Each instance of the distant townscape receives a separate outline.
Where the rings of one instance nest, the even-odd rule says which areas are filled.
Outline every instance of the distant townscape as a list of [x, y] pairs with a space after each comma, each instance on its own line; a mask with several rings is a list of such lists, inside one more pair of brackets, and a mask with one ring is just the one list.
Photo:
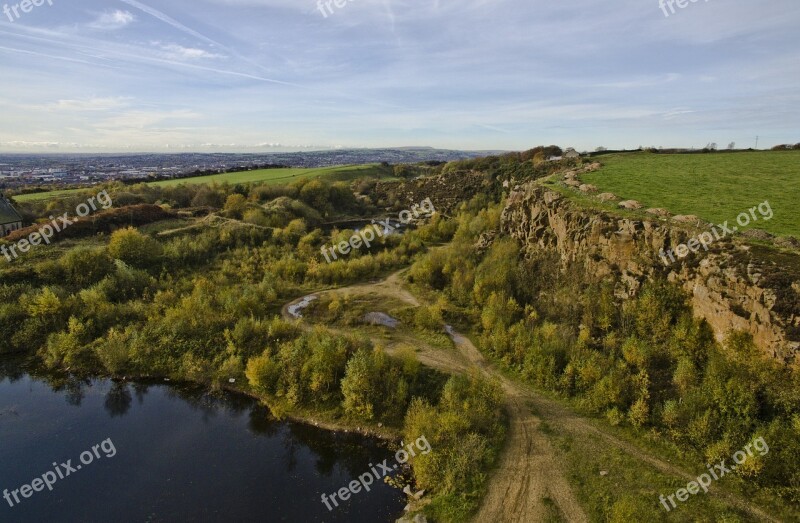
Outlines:
[[350, 149], [304, 152], [252, 154], [195, 153], [175, 154], [137, 154], [119, 155], [97, 154], [64, 154], [52, 155], [30, 154], [0, 154], [0, 189], [10, 189], [41, 184], [52, 186], [86, 186], [113, 180], [162, 179], [274, 167], [303, 167], [310, 168], [387, 162], [392, 163], [445, 162], [482, 156], [493, 151], [458, 151], [422, 147], [418, 148], [372, 149]]

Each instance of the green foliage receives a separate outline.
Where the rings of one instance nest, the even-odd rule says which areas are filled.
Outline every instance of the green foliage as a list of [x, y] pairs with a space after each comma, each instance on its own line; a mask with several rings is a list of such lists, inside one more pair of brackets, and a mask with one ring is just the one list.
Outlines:
[[81, 287], [89, 286], [99, 281], [115, 270], [112, 258], [102, 249], [78, 248], [70, 251], [61, 258], [60, 263], [68, 280]]
[[125, 229], [121, 229], [113, 233], [109, 242], [108, 251], [111, 257], [120, 260], [133, 267], [145, 269], [153, 267], [160, 259], [162, 252], [161, 244], [154, 240], [144, 235], [134, 228], [130, 227]]
[[[733, 332], [723, 345], [717, 342], [709, 325], [693, 316], [686, 294], [677, 286], [655, 278], [646, 282], [636, 296], [623, 302], [616, 297], [614, 281], [598, 281], [578, 266], [565, 267], [560, 260], [532, 252], [521, 258], [515, 245], [507, 239], [494, 239], [487, 248], [484, 241], [495, 222], [493, 209], [473, 210], [464, 205], [452, 243], [421, 258], [409, 271], [411, 281], [437, 290], [478, 327], [479, 347], [540, 387], [574, 398], [585, 411], [605, 417], [611, 425], [628, 425], [666, 439], [709, 462], [724, 457], [765, 432], [787, 444], [785, 459], [796, 459], [797, 441], [788, 444], [789, 434], [797, 434], [800, 427], [800, 373], [764, 357], [756, 349], [749, 334]], [[798, 473], [772, 463], [772, 453], [736, 473], [756, 485], [787, 499], [798, 499]], [[629, 500], [619, 500], [607, 517], [622, 520], [638, 515], [641, 509]], [[433, 407], [415, 406], [419, 420], [427, 419]]]
[[367, 420], [373, 419], [375, 415], [375, 408], [374, 403], [375, 397], [374, 390], [378, 375], [373, 354], [365, 349], [357, 353], [347, 364], [345, 377], [342, 383], [342, 391], [344, 398], [344, 410], [350, 415]]
[[625, 496], [615, 502], [611, 508], [608, 520], [611, 523], [629, 523], [633, 521], [644, 521], [651, 518], [652, 510], [645, 501], [639, 497], [631, 496]]
[[432, 450], [426, 454], [418, 454], [411, 459], [418, 487], [436, 492], [430, 511], [437, 520], [463, 520], [475, 508], [485, 488], [487, 477], [483, 472], [493, 463], [504, 437], [505, 431], [502, 419], [502, 392], [498, 384], [487, 382], [477, 377], [453, 376], [444, 387], [438, 406], [419, 399], [413, 400], [406, 415], [404, 431], [404, 441], [415, 441], [422, 436], [429, 442]]
[[69, 368], [82, 365], [91, 354], [85, 344], [87, 340], [86, 334], [88, 329], [75, 317], [70, 318], [67, 331], [50, 335], [48, 339], [42, 355], [44, 364], [48, 367], [53, 368]]
[[478, 304], [485, 304], [492, 294], [501, 293], [511, 295], [517, 284], [515, 277], [519, 253], [519, 248], [513, 239], [507, 238], [502, 240], [497, 240], [477, 268], [475, 274], [475, 280], [473, 292], [473, 299]]
[[346, 413], [359, 419], [368, 420], [374, 419], [395, 420], [402, 418], [409, 400], [409, 387], [403, 365], [396, 361], [388, 358], [382, 350], [361, 349], [357, 352], [347, 364], [345, 376], [341, 383], [343, 398], [343, 406]]
[[240, 220], [247, 206], [247, 199], [242, 194], [230, 194], [225, 201], [224, 210], [232, 217]]
[[252, 358], [248, 361], [245, 373], [251, 387], [257, 392], [261, 394], [268, 394], [275, 390], [278, 378], [279, 368], [269, 351], [265, 351], [262, 355]]
[[124, 332], [111, 328], [105, 337], [95, 341], [94, 350], [97, 357], [101, 362], [106, 370], [114, 375], [123, 372], [128, 365], [130, 358], [130, 354], [127, 337]]

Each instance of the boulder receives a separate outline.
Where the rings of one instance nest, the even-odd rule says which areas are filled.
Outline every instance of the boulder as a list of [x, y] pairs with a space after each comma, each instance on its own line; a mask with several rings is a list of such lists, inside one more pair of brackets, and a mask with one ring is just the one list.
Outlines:
[[698, 226], [702, 225], [702, 221], [698, 217], [694, 215], [677, 215], [672, 217], [672, 221], [683, 224], [688, 224]]
[[635, 210], [643, 208], [643, 206], [640, 202], [633, 200], [628, 200], [619, 202], [618, 207], [630, 210]]
[[617, 196], [612, 193], [605, 192], [607, 193], [602, 193], [597, 196], [598, 199], [604, 202], [606, 202], [615, 201], [619, 199]]
[[661, 217], [670, 217], [671, 213], [667, 210], [663, 208], [651, 208], [644, 211], [650, 214], [655, 215]]

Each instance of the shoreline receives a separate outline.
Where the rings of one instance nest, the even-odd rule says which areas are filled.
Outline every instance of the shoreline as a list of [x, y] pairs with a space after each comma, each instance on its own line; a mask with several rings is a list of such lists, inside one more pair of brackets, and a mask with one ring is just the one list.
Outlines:
[[69, 377], [93, 379], [104, 379], [117, 382], [137, 382], [154, 385], [167, 385], [197, 387], [210, 392], [221, 391], [246, 397], [270, 409], [270, 418], [277, 422], [288, 421], [321, 429], [332, 432], [341, 432], [379, 439], [389, 443], [397, 443], [403, 438], [399, 430], [379, 423], [351, 422], [329, 419], [323, 413], [291, 411], [279, 418], [274, 415], [266, 399], [252, 392], [230, 384], [217, 387], [212, 384], [198, 382], [182, 378], [176, 379], [163, 376], [145, 375], [120, 375], [92, 372], [74, 372], [67, 369], [49, 370], [36, 360], [36, 356], [22, 353], [0, 353], [0, 364], [7, 364], [20, 371], [33, 377], [54, 377], [65, 378]]

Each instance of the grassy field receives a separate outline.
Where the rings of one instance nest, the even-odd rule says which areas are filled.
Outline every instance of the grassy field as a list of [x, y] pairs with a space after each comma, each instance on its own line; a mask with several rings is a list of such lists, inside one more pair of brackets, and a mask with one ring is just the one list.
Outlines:
[[798, 197], [800, 193], [800, 151], [783, 152], [750, 152], [718, 154], [677, 155], [638, 153], [617, 154], [599, 157], [604, 167], [597, 172], [581, 176], [582, 181], [598, 186], [601, 191], [613, 193], [625, 199], [637, 200], [647, 207], [663, 207], [676, 214], [694, 214], [707, 221], [716, 223], [735, 222], [738, 215], [768, 199], [775, 216], [769, 221], [760, 220], [749, 227], [762, 229], [777, 235], [790, 235], [800, 238], [800, 225]]
[[[300, 168], [266, 169], [169, 180], [148, 183], [148, 185], [164, 187], [175, 186], [182, 184], [239, 183], [256, 183], [279, 184], [290, 183], [300, 179], [321, 177], [331, 181], [350, 180], [362, 177], [373, 177], [388, 178], [392, 176], [392, 171], [390, 167], [384, 167], [378, 164], [367, 164], [369, 165], [345, 166], [318, 168]], [[14, 199], [21, 202], [56, 198], [82, 189], [71, 189], [28, 194], [15, 196]]]

